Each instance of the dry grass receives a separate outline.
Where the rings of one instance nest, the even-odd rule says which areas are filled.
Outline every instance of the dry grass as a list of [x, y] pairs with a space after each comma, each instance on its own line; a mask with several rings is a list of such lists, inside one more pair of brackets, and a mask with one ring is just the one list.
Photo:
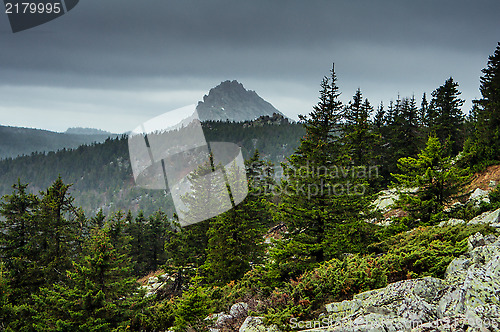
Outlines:
[[466, 187], [466, 192], [470, 192], [475, 190], [477, 188], [484, 190], [489, 190], [495, 189], [489, 186], [491, 180], [496, 181], [497, 184], [500, 184], [500, 165], [493, 165], [488, 167], [483, 171], [479, 173], [474, 175], [472, 182]]

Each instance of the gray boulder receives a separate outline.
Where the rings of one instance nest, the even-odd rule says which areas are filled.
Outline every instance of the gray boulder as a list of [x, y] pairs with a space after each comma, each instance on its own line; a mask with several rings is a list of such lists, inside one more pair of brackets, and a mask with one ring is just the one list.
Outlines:
[[469, 221], [467, 225], [480, 224], [488, 224], [493, 227], [497, 227], [496, 228], [500, 227], [500, 209], [498, 209], [494, 211], [489, 211], [485, 212]]
[[441, 227], [448, 226], [452, 226], [460, 224], [466, 224], [466, 221], [462, 219], [460, 219], [450, 218], [450, 219], [442, 221], [438, 226]]
[[389, 211], [394, 203], [399, 199], [399, 195], [396, 189], [390, 189], [388, 190], [384, 190], [380, 192], [378, 197], [377, 198], [372, 204], [376, 210], [381, 210], [379, 211], [385, 212]]
[[244, 302], [240, 302], [233, 304], [230, 309], [230, 315], [234, 317], [243, 316], [247, 316], [248, 308], [248, 304]]
[[271, 327], [266, 327], [263, 322], [263, 318], [262, 317], [258, 317], [248, 316], [240, 327], [239, 332], [279, 332], [279, 331], [275, 325], [269, 326]]
[[326, 305], [331, 326], [318, 329], [316, 331], [392, 331], [432, 332], [437, 331], [500, 331], [500, 239], [492, 235], [484, 236], [477, 232], [468, 239], [468, 253], [452, 261], [447, 268], [444, 280], [428, 277], [393, 283], [384, 288], [358, 294], [351, 300]]
[[419, 279], [407, 280], [394, 283], [382, 289], [362, 293], [350, 301], [346, 301], [336, 304], [332, 303], [327, 306], [332, 324], [333, 331], [391, 331], [408, 330], [422, 323], [438, 319], [437, 312], [438, 298], [435, 296], [446, 288], [443, 280], [429, 277]]
[[480, 188], [476, 188], [474, 192], [470, 195], [468, 202], [472, 202], [473, 203], [477, 206], [482, 202], [488, 203], [490, 202], [489, 195], [489, 191], [485, 190], [483, 190]]

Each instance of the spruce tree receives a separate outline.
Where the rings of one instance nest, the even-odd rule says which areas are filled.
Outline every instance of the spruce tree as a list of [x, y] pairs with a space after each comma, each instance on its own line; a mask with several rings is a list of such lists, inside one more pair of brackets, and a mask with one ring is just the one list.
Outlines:
[[285, 177], [280, 185], [281, 199], [275, 219], [284, 222], [288, 228], [288, 235], [274, 249], [275, 270], [281, 279], [296, 276], [309, 267], [339, 253], [331, 251], [331, 236], [339, 231], [339, 225], [351, 222], [359, 217], [360, 211], [364, 210], [363, 203], [366, 197], [356, 194], [356, 188], [364, 188], [361, 183], [366, 179], [349, 177], [350, 172], [344, 177], [342, 171], [354, 170], [349, 152], [343, 141], [342, 125], [345, 120], [345, 109], [339, 99], [340, 94], [336, 82], [337, 78], [333, 69], [330, 76], [322, 79], [319, 102], [308, 116], [300, 116], [306, 130], [306, 134], [296, 152], [283, 164]]
[[462, 150], [463, 142], [463, 130], [464, 116], [461, 108], [464, 102], [459, 96], [461, 93], [458, 89], [458, 83], [454, 81], [451, 76], [444, 84], [432, 92], [432, 99], [428, 108], [427, 117], [429, 125], [429, 133], [435, 135], [439, 138], [442, 145], [447, 145], [450, 155], [455, 155]]
[[[246, 163], [246, 168], [249, 190], [248, 194], [243, 201], [230, 210], [212, 219], [207, 234], [208, 238], [207, 257], [205, 265], [208, 280], [213, 283], [222, 285], [232, 280], [237, 280], [250, 270], [252, 264], [258, 264], [262, 262], [264, 252], [263, 241], [263, 235], [270, 220], [269, 205], [265, 200], [270, 198], [268, 190], [272, 184], [269, 164], [259, 158], [258, 150]], [[230, 172], [227, 177], [231, 178], [236, 172]]]
[[419, 111], [419, 117], [418, 115], [419, 121], [419, 127], [421, 127], [422, 128], [427, 126], [428, 125], [427, 120], [427, 114], [429, 110], [429, 104], [427, 100], [427, 96], [425, 92], [424, 92], [422, 97], [421, 104]]
[[500, 140], [500, 42], [499, 42], [493, 55], [489, 56], [487, 67], [482, 70], [483, 75], [480, 79], [480, 90], [482, 95], [481, 99], [475, 101], [477, 113], [477, 119], [474, 143], [469, 145], [468, 152], [472, 153], [475, 158], [475, 163], [485, 161], [500, 161], [500, 147], [497, 145]]
[[410, 213], [411, 221], [411, 227], [420, 224], [426, 225], [438, 221], [443, 217], [442, 213], [446, 205], [459, 196], [460, 190], [468, 180], [467, 171], [460, 169], [453, 164], [451, 157], [446, 155], [438, 138], [434, 136], [430, 136], [424, 149], [419, 153], [417, 158], [410, 157], [402, 158], [398, 161], [398, 166], [401, 170], [401, 174], [393, 174], [398, 183], [397, 185], [406, 189], [415, 188], [416, 192], [406, 192], [401, 193], [401, 198], [399, 202], [405, 210]]
[[368, 100], [363, 101], [361, 90], [358, 89], [353, 97], [353, 100], [347, 105], [345, 115], [345, 122], [343, 125], [344, 139], [345, 145], [352, 160], [352, 164], [356, 166], [369, 166], [374, 164], [375, 158], [374, 149], [375, 151], [378, 144], [378, 136], [374, 133], [370, 119], [373, 109]]
[[44, 282], [48, 284], [62, 280], [66, 278], [65, 271], [71, 269], [71, 262], [77, 255], [79, 244], [77, 236], [78, 232], [77, 211], [72, 204], [74, 199], [70, 196], [68, 191], [70, 186], [63, 183], [60, 176], [54, 182], [47, 190], [40, 193], [41, 196], [39, 206], [34, 217], [38, 225], [38, 232], [35, 237], [40, 253], [38, 264], [42, 270]]
[[166, 232], [170, 227], [170, 223], [166, 214], [162, 211], [158, 211], [149, 217], [147, 227], [145, 230], [145, 252], [147, 256], [145, 257], [146, 267], [147, 271], [157, 271], [166, 261], [166, 256], [164, 247], [166, 239]]
[[139, 211], [138, 215], [127, 224], [126, 233], [131, 237], [130, 244], [130, 257], [132, 261], [134, 274], [136, 276], [146, 275], [150, 271], [147, 260], [148, 241], [146, 232], [147, 226], [147, 220], [144, 215], [142, 211]]
[[381, 174], [388, 180], [389, 174], [398, 172], [396, 164], [401, 157], [414, 156], [419, 152], [420, 144], [420, 135], [418, 124], [418, 109], [416, 106], [415, 98], [402, 98], [398, 96], [395, 103], [391, 101], [388, 112], [386, 134], [384, 138], [386, 148], [385, 151], [385, 158], [381, 158], [384, 161]]
[[94, 230], [86, 245], [85, 255], [81, 262], [75, 262], [73, 271], [67, 271], [67, 282], [54, 284], [50, 287], [42, 288], [40, 295], [33, 295], [37, 308], [35, 328], [38, 331], [109, 331], [122, 325], [133, 315], [132, 308], [135, 303], [142, 302], [132, 294], [137, 291], [138, 284], [130, 277], [130, 263], [126, 257], [118, 252], [112, 245], [110, 236], [103, 230]]
[[43, 277], [38, 262], [40, 253], [36, 239], [39, 230], [35, 218], [35, 214], [39, 204], [38, 198], [34, 195], [27, 192], [28, 184], [23, 184], [19, 181], [11, 187], [15, 190], [12, 194], [2, 197], [0, 204], [0, 255], [6, 270], [10, 271], [9, 276], [9, 282], [12, 286], [12, 292], [11, 297], [16, 305], [22, 303], [29, 299], [26, 295], [37, 290], [38, 286], [43, 283]]

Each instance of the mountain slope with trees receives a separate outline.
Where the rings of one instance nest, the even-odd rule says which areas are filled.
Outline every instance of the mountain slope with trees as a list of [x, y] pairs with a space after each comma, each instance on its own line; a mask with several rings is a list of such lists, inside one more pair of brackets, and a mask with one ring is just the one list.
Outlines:
[[107, 137], [115, 137], [118, 135], [105, 132], [92, 132], [92, 134], [72, 131], [64, 133], [59, 133], [38, 129], [24, 128], [4, 126], [0, 126], [0, 159], [13, 158], [23, 155], [30, 155], [35, 152], [47, 153], [53, 151], [64, 149], [76, 148], [81, 145], [86, 144], [91, 144], [95, 142], [104, 142]]
[[[95, 213], [101, 208], [106, 212], [130, 209], [135, 212], [142, 210], [150, 215], [160, 207], [166, 211], [172, 211], [172, 200], [163, 191], [143, 190], [134, 185], [128, 150], [127, 137], [123, 136], [118, 138], [108, 139], [103, 143], [79, 147], [75, 149], [65, 149], [47, 154], [37, 153], [28, 156], [0, 161], [0, 195], [10, 193], [12, 184], [19, 178], [25, 183], [30, 183], [29, 190], [35, 194], [46, 188], [59, 176], [67, 183], [73, 184], [70, 190], [76, 200], [77, 205], [83, 207], [85, 211]], [[244, 158], [248, 159], [256, 149], [260, 151], [261, 157], [278, 164], [293, 152], [304, 132], [302, 125], [289, 122], [278, 116], [273, 120], [263, 117], [252, 122], [203, 122], [203, 128], [207, 142], [234, 142], [241, 147]]]
[[[11, 192], [0, 200], [0, 331], [159, 331], [204, 331], [215, 328], [221, 331], [253, 331], [242, 322], [258, 322], [258, 330], [290, 331], [322, 317], [338, 321], [348, 305], [359, 303], [356, 310], [363, 306], [363, 315], [396, 322], [400, 312], [417, 314], [403, 317], [419, 324], [429, 322], [446, 323], [452, 313], [464, 313], [463, 319], [475, 319], [448, 330], [471, 331], [471, 325], [500, 327], [498, 268], [498, 240], [500, 220], [500, 186], [496, 186], [482, 202], [459, 198], [470, 177], [487, 166], [500, 164], [495, 136], [500, 130], [495, 118], [499, 113], [500, 42], [481, 77], [482, 98], [474, 104], [476, 115], [464, 121], [457, 85], [450, 77], [435, 90], [429, 104], [424, 97], [419, 110], [415, 97], [399, 97], [385, 109], [381, 105], [372, 119], [368, 115], [373, 111], [358, 89], [348, 106], [340, 103], [336, 72], [332, 70], [321, 82], [318, 102], [310, 113], [300, 117], [305, 133], [284, 165], [284, 177], [276, 181], [272, 174], [273, 166], [256, 151], [249, 155], [245, 164], [250, 194], [236, 207], [212, 218], [181, 228], [177, 216], [160, 210], [150, 214], [120, 211], [87, 215], [71, 196], [68, 185], [59, 177], [36, 195], [30, 194], [24, 181], [15, 181]], [[399, 189], [400, 198], [395, 204], [406, 213], [385, 222], [385, 217], [370, 204], [380, 189]], [[126, 151], [125, 138], [69, 152], [73, 156], [98, 148], [110, 155]], [[422, 282], [433, 280], [443, 286], [392, 292], [396, 286], [417, 284], [407, 280], [418, 278]], [[436, 320], [442, 308], [434, 300], [446, 290], [447, 315], [440, 322]], [[195, 187], [192, 194], [181, 197], [186, 205], [195, 204], [200, 191]], [[354, 300], [335, 305], [332, 315], [326, 316], [325, 303]], [[367, 156], [360, 136], [369, 139], [372, 149]], [[204, 174], [220, 166], [202, 165], [196, 171]], [[261, 127], [237, 124], [226, 131]], [[445, 278], [461, 281], [450, 286], [434, 278]], [[359, 293], [383, 288], [394, 282], [388, 292]], [[418, 326], [415, 330], [438, 331], [427, 325]], [[375, 293], [379, 296], [374, 305], [366, 300]], [[227, 170], [225, 177], [235, 176], [236, 171]], [[147, 279], [147, 286], [133, 281]], [[430, 304], [422, 304], [418, 297], [424, 297]], [[70, 161], [59, 154], [55, 160]], [[462, 137], [471, 133], [462, 147]], [[463, 256], [468, 250], [475, 253], [469, 257]], [[228, 186], [230, 195], [239, 193]], [[112, 172], [103, 167], [99, 171]]]

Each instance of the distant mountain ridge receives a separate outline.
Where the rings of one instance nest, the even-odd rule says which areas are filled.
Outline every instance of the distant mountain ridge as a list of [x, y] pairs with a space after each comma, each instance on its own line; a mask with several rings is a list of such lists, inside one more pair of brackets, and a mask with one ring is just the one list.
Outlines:
[[109, 137], [116, 137], [116, 135], [107, 133], [99, 134], [74, 134], [53, 132], [47, 130], [28, 128], [4, 126], [0, 126], [0, 159], [13, 158], [23, 155], [29, 155], [35, 152], [45, 152], [56, 151], [65, 148], [76, 148], [84, 144], [90, 144], [96, 142], [103, 142]]
[[81, 135], [107, 135], [109, 136], [114, 135], [113, 133], [99, 129], [91, 128], [75, 127], [71, 127], [73, 128], [68, 128], [65, 132], [66, 134]]
[[242, 84], [235, 80], [231, 81], [227, 80], [210, 90], [208, 95], [203, 96], [203, 101], [198, 102], [197, 111], [201, 121], [232, 121], [236, 122], [251, 121], [263, 116], [272, 116], [276, 114], [284, 115], [271, 104], [263, 99], [254, 91], [246, 90]]

